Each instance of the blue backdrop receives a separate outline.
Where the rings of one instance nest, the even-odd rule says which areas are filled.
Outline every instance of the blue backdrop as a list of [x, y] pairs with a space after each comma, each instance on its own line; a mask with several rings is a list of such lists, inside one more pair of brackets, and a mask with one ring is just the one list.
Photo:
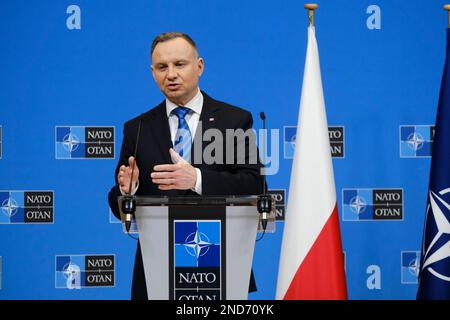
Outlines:
[[[259, 129], [258, 113], [265, 111], [269, 128], [280, 130], [279, 173], [268, 178], [269, 189], [288, 191], [291, 163], [288, 152], [291, 144], [292, 126], [296, 126], [307, 40], [307, 16], [301, 1], [138, 0], [132, 1], [0, 0], [0, 123], [1, 129], [0, 190], [0, 299], [129, 299], [136, 241], [123, 234], [121, 225], [111, 218], [107, 202], [107, 192], [114, 182], [114, 172], [121, 143], [123, 122], [157, 105], [164, 98], [151, 77], [149, 53], [153, 36], [166, 31], [184, 31], [195, 39], [206, 64], [200, 85], [212, 97], [250, 110]], [[445, 51], [446, 14], [440, 3], [421, 0], [372, 1], [350, 0], [343, 3], [339, 1], [317, 1], [316, 29], [329, 127], [341, 127], [344, 155], [336, 154], [333, 161], [350, 299], [414, 299], [417, 288], [417, 263], [421, 244], [430, 164], [429, 147], [432, 136]], [[86, 256], [109, 256], [113, 260], [114, 286], [70, 290], [60, 287], [59, 261], [84, 260]], [[115, 135], [113, 158], [68, 158], [57, 152], [62, 145], [57, 132], [68, 127], [86, 133], [93, 127], [108, 127]], [[274, 299], [283, 224], [280, 219], [274, 233], [267, 234], [255, 247], [254, 268], [258, 289], [249, 299]], [[397, 210], [370, 215], [377, 208], [392, 208], [392, 202]], [[376, 194], [389, 195], [380, 203], [374, 203]], [[34, 203], [29, 195], [42, 195]]]

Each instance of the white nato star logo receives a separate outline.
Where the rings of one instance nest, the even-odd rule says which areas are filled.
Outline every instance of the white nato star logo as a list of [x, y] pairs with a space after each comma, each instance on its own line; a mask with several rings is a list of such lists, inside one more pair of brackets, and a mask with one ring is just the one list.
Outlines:
[[69, 133], [63, 139], [63, 145], [66, 150], [70, 152], [72, 152], [76, 150], [77, 149], [80, 142], [77, 136], [73, 134]]
[[414, 132], [409, 135], [407, 139], [407, 144], [411, 149], [415, 151], [420, 150], [423, 146], [425, 141], [421, 135], [416, 132]]
[[364, 198], [358, 195], [357, 196], [352, 198], [350, 201], [350, 206], [351, 210], [359, 215], [365, 211], [367, 204]]
[[408, 271], [413, 275], [416, 277], [418, 276], [420, 268], [420, 260], [417, 256], [416, 258], [412, 259], [409, 264], [408, 267]]
[[81, 270], [79, 266], [70, 262], [63, 267], [63, 273], [67, 280], [66, 281], [66, 285], [68, 289], [80, 289], [81, 285], [80, 274], [81, 276]]
[[[450, 204], [443, 200], [440, 196], [450, 193], [450, 188], [441, 191], [438, 195], [431, 190], [429, 193], [430, 204], [427, 209], [427, 219], [433, 217], [437, 228], [437, 232], [427, 248], [423, 247], [424, 259], [422, 270], [426, 269], [435, 276], [440, 279], [445, 281], [450, 282], [450, 276], [444, 275], [433, 269], [432, 265], [445, 259], [450, 257], [450, 240], [436, 249], [430, 254], [431, 249], [433, 249], [440, 238], [445, 235], [450, 235], [450, 224], [449, 220], [450, 214]], [[439, 202], [442, 206], [438, 205]]]
[[184, 244], [183, 245], [185, 246], [186, 250], [191, 256], [195, 256], [197, 259], [201, 256], [203, 256], [209, 251], [209, 247], [212, 245], [209, 241], [209, 239], [204, 233], [200, 232], [197, 229], [197, 231], [190, 234], [186, 239]]
[[1, 207], [3, 212], [6, 216], [10, 217], [14, 216], [17, 212], [18, 208], [19, 208], [16, 201], [14, 199], [10, 198], [7, 198], [9, 199], [4, 200]]

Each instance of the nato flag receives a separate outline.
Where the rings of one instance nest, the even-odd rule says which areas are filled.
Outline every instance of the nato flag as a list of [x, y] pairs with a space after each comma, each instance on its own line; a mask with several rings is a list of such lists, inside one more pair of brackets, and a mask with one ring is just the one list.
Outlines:
[[447, 41], [446, 58], [441, 85], [435, 128], [434, 144], [433, 146], [425, 224], [423, 239], [417, 299], [450, 299], [450, 29], [447, 29]]

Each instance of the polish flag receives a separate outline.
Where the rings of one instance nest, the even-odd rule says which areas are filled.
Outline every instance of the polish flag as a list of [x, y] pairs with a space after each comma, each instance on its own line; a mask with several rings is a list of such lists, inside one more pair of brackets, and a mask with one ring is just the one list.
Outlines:
[[347, 299], [347, 294], [344, 265], [344, 257], [342, 248], [331, 154], [321, 77], [318, 51], [314, 27], [310, 26], [308, 30], [308, 42], [298, 123], [294, 156], [291, 175], [287, 210], [283, 236], [278, 278], [276, 298], [280, 300], [301, 299], [314, 300], [312, 299], [328, 300]]

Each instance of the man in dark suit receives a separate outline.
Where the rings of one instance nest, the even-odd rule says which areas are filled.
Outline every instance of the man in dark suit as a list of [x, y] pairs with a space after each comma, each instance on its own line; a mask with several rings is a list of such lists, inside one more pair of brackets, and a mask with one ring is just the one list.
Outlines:
[[[261, 165], [258, 159], [256, 146], [251, 131], [253, 121], [250, 112], [215, 100], [199, 89], [198, 82], [204, 68], [204, 60], [199, 56], [195, 42], [188, 35], [181, 33], [171, 32], [159, 35], [153, 41], [151, 53], [152, 61], [151, 70], [155, 80], [166, 99], [160, 104], [144, 114], [125, 123], [120, 158], [115, 172], [116, 184], [109, 193], [108, 198], [112, 212], [120, 219], [120, 214], [117, 201], [119, 196], [129, 192], [130, 180], [132, 187], [131, 193], [138, 195], [184, 196], [193, 195], [253, 195], [262, 193], [263, 180], [260, 171]], [[148, 299], [140, 245], [138, 241], [134, 270], [132, 289], [132, 299]], [[213, 133], [219, 133], [224, 137], [222, 141], [211, 141], [222, 147], [221, 152], [216, 148], [206, 149], [204, 133], [209, 131]], [[136, 160], [132, 157], [136, 143], [140, 123], [140, 132]], [[227, 135], [228, 130], [248, 133], [243, 136]], [[249, 288], [250, 293], [256, 289], [252, 273]], [[131, 179], [133, 164], [135, 168]]]

